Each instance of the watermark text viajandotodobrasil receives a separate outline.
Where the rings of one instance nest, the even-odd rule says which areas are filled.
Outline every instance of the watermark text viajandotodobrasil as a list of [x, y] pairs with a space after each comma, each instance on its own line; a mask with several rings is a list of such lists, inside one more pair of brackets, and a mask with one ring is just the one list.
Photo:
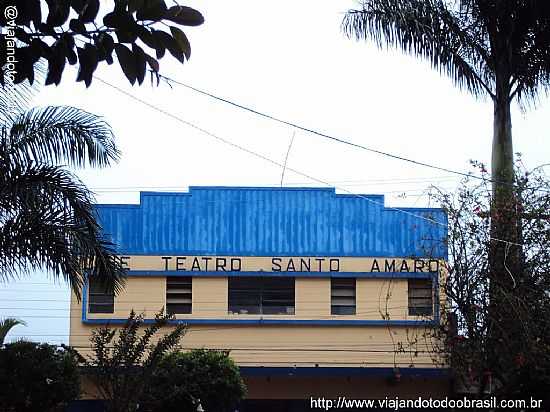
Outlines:
[[6, 26], [3, 34], [5, 35], [6, 63], [4, 66], [4, 76], [9, 82], [13, 83], [17, 72], [16, 69], [16, 65], [17, 61], [15, 56], [16, 42], [15, 34], [16, 26], [15, 22], [18, 15], [18, 11], [16, 6], [10, 5], [5, 7], [3, 11], [6, 22]]
[[316, 398], [310, 397], [310, 408], [326, 410], [335, 409], [360, 408], [367, 410], [370, 409], [392, 409], [397, 411], [401, 409], [422, 409], [426, 408], [433, 409], [509, 409], [531, 409], [536, 410], [542, 408], [542, 400], [535, 399], [525, 400], [498, 400], [494, 397], [486, 399], [470, 399], [466, 398], [454, 399], [445, 398], [441, 399], [423, 398], [419, 397], [415, 399], [404, 399], [387, 397], [382, 399], [350, 399], [344, 396], [340, 396], [336, 398], [328, 398], [322, 397]]

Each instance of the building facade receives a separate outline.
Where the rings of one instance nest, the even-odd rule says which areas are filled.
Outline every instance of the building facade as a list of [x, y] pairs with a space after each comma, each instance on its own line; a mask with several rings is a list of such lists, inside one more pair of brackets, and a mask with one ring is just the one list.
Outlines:
[[175, 315], [176, 321], [188, 324], [188, 332], [180, 345], [185, 348], [211, 348], [228, 350], [239, 366], [248, 388], [247, 399], [240, 410], [288, 411], [304, 409], [320, 398], [333, 399], [343, 396], [360, 399], [394, 397], [445, 396], [449, 389], [448, 373], [436, 334], [444, 298], [440, 290], [446, 255], [446, 214], [440, 209], [385, 207], [383, 195], [338, 195], [332, 188], [191, 187], [188, 193], [141, 192], [139, 205], [97, 205], [99, 218], [106, 236], [116, 245], [118, 254], [128, 269], [128, 280], [124, 291], [116, 297], [104, 293], [92, 283], [85, 286], [82, 302], [72, 299], [70, 334], [70, 344], [79, 348], [88, 347], [91, 331], [99, 325], [123, 323], [132, 309], [150, 319], [162, 308]]

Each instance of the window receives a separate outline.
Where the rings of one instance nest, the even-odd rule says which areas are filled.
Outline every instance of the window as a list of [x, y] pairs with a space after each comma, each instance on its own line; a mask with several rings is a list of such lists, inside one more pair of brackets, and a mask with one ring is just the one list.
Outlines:
[[190, 314], [192, 311], [192, 277], [181, 277], [167, 277], [166, 282], [166, 312], [172, 314]]
[[428, 316], [433, 314], [433, 300], [432, 279], [408, 279], [408, 300], [409, 316]]
[[290, 277], [230, 277], [228, 283], [228, 290], [229, 312], [240, 314], [286, 314], [293, 315], [295, 312], [295, 279]]
[[89, 280], [89, 285], [88, 298], [89, 302], [88, 311], [90, 313], [114, 313], [114, 292], [109, 292], [105, 286], [100, 282], [91, 278]]
[[354, 315], [356, 312], [356, 278], [331, 278], [331, 315]]

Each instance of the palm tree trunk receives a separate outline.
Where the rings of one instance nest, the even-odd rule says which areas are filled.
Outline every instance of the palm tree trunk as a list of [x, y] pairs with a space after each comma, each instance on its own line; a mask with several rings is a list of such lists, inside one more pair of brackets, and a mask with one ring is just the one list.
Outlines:
[[495, 281], [508, 289], [514, 287], [519, 267], [519, 253], [521, 248], [517, 246], [519, 233], [518, 228], [519, 222], [517, 198], [515, 187], [515, 180], [511, 117], [509, 95], [506, 88], [506, 93], [498, 93], [494, 106], [494, 131], [492, 151], [492, 193], [493, 197], [491, 208], [491, 252], [489, 258], [490, 271]]
[[521, 247], [517, 246], [520, 220], [518, 215], [517, 198], [515, 188], [514, 158], [508, 80], [499, 85], [497, 81], [497, 94], [494, 100], [494, 132], [492, 150], [492, 188], [491, 221], [491, 245], [489, 253], [489, 281], [490, 279], [487, 365], [489, 369], [499, 368], [497, 373], [507, 369], [510, 365], [502, 365], [499, 358], [503, 352], [518, 351], [517, 344], [521, 339], [509, 339], [520, 332], [513, 306], [513, 296], [520, 277], [521, 265]]
[[513, 191], [514, 177], [512, 129], [510, 106], [508, 96], [498, 97], [494, 101], [494, 120], [493, 133], [492, 158], [493, 200], [497, 202], [504, 200]]

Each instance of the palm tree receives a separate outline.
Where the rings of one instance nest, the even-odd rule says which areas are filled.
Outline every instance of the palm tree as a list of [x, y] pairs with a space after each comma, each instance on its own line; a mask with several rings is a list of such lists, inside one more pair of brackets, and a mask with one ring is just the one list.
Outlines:
[[[492, 153], [493, 200], [496, 208], [503, 208], [513, 193], [515, 179], [514, 175], [512, 129], [510, 106], [515, 99], [522, 105], [536, 102], [539, 92], [547, 90], [550, 85], [550, 2], [534, 0], [363, 0], [361, 9], [348, 11], [343, 22], [344, 33], [357, 39], [371, 39], [380, 47], [388, 45], [429, 61], [435, 69], [448, 75], [457, 86], [470, 92], [476, 97], [488, 96], [494, 103], [494, 127]], [[518, 234], [511, 230], [501, 233], [497, 230], [494, 234], [503, 234], [507, 240], [515, 240]]]
[[512, 134], [511, 103], [515, 101], [523, 108], [530, 104], [536, 104], [538, 95], [548, 90], [550, 83], [550, 2], [546, 0], [362, 0], [360, 9], [348, 11], [343, 20], [343, 29], [348, 37], [360, 40], [371, 39], [378, 47], [390, 46], [430, 62], [434, 69], [449, 76], [457, 86], [469, 92], [475, 97], [490, 97], [494, 107], [494, 121], [491, 164], [492, 192], [489, 263], [488, 274], [490, 282], [490, 324], [487, 333], [490, 340], [486, 347], [492, 348], [493, 364], [498, 362], [498, 350], [502, 351], [500, 329], [521, 330], [521, 325], [516, 324], [511, 302], [521, 298], [521, 287], [524, 267], [521, 243], [521, 206], [516, 199], [518, 188], [514, 173], [514, 156]]
[[2, 347], [4, 343], [4, 341], [7, 335], [12, 328], [18, 325], [22, 325], [25, 326], [26, 324], [25, 322], [14, 318], [7, 318], [1, 321], [0, 322], [0, 347]]
[[85, 276], [92, 276], [110, 290], [119, 291], [123, 284], [124, 271], [111, 243], [102, 238], [101, 229], [96, 220], [93, 195], [77, 177], [65, 167], [106, 167], [119, 158], [119, 152], [115, 145], [112, 130], [101, 118], [76, 108], [63, 106], [27, 109], [29, 95], [33, 93], [29, 87], [7, 84], [0, 92], [0, 280], [6, 281], [27, 274], [32, 270], [45, 270], [57, 278], [62, 277], [67, 281], [79, 299]]

